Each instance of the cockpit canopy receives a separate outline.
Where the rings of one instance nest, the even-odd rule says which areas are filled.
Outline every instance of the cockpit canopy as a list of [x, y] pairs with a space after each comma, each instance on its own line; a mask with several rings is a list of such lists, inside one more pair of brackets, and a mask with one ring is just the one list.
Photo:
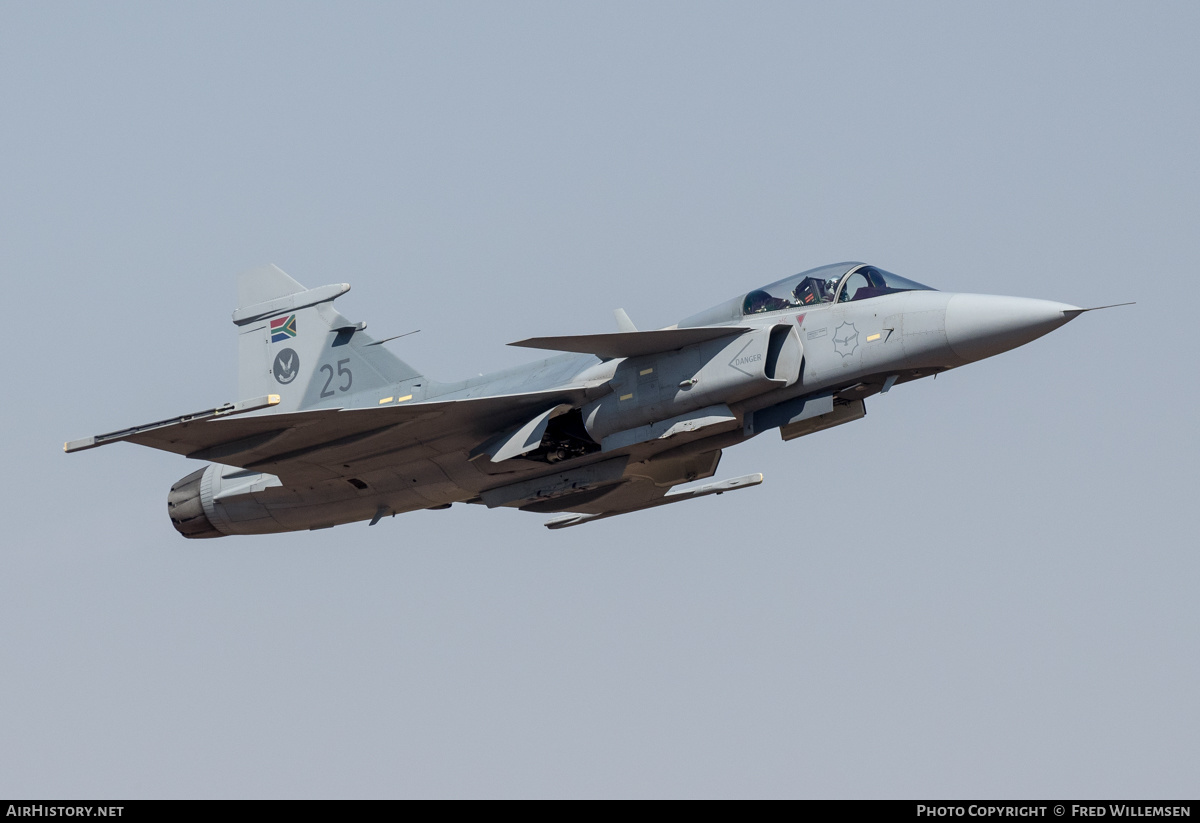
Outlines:
[[840, 263], [806, 271], [755, 290], [680, 322], [679, 327], [701, 326], [735, 321], [744, 316], [787, 310], [802, 309], [835, 302], [841, 303], [857, 301], [899, 292], [918, 290], [934, 290], [929, 287], [872, 266], [860, 263]]
[[931, 290], [930, 288], [873, 266], [859, 264], [843, 276], [841, 266], [816, 269], [793, 276], [748, 293], [743, 300], [742, 311], [744, 315], [815, 306], [823, 303], [850, 302], [902, 291]]

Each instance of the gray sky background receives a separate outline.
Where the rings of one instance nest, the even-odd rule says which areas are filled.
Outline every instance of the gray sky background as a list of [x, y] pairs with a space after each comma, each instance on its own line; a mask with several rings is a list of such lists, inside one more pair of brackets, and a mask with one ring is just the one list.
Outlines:
[[[1196, 343], [1200, 11], [1195, 3], [144, 3], [5, 3], [0, 8], [0, 262], [6, 294], [0, 597], [0, 796], [97, 797], [478, 796], [1195, 797], [1200, 791]], [[661, 326], [796, 270], [859, 259], [945, 290], [1042, 297], [1087, 307], [1137, 299], [1138, 306], [1091, 314], [1020, 350], [870, 399], [866, 420], [786, 444], [771, 433], [726, 453], [717, 478], [763, 471], [758, 489], [550, 533], [537, 515], [464, 506], [310, 533], [187, 543], [169, 526], [166, 491], [193, 463], [126, 444], [66, 458], [62, 441], [235, 400], [235, 274], [272, 261], [307, 285], [352, 282], [338, 308], [380, 336], [423, 330], [388, 346], [434, 377], [453, 380], [532, 359], [502, 344], [533, 335], [610, 330], [616, 305], [643, 327]]]

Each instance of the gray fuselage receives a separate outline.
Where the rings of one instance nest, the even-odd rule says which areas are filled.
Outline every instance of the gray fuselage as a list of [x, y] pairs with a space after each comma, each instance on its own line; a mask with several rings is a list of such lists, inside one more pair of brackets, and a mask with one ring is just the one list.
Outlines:
[[[477, 418], [409, 437], [385, 433], [324, 447], [321, 467], [345, 467], [345, 471], [260, 472], [215, 464], [182, 480], [171, 490], [173, 511], [184, 505], [202, 508], [213, 530], [222, 534], [251, 534], [323, 527], [460, 502], [471, 502], [543, 512], [609, 512], [642, 507], [646, 492], [713, 475], [722, 450], [775, 427], [788, 439], [862, 417], [864, 398], [907, 382], [1003, 352], [1044, 335], [1078, 315], [1078, 308], [1049, 301], [934, 291], [862, 265], [846, 263], [797, 276], [765, 290], [748, 293], [681, 322], [676, 330], [730, 328], [730, 335], [673, 349], [620, 357], [568, 353], [509, 370], [456, 383], [440, 383], [416, 374], [309, 404], [305, 408], [371, 409], [401, 401], [416, 405], [489, 398], [544, 396], [539, 406], [491, 427]], [[332, 364], [325, 385], [337, 386]], [[866, 283], [851, 294], [853, 276]]]

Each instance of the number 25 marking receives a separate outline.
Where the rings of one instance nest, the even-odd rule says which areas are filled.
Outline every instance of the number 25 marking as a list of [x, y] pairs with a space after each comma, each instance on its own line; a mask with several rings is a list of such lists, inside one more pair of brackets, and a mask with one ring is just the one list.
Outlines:
[[[353, 378], [351, 370], [343, 366], [351, 361], [348, 358], [337, 361], [337, 375], [345, 377], [345, 384], [337, 386], [338, 391], [345, 392], [349, 390], [352, 385]], [[334, 367], [329, 364], [324, 364], [320, 367], [320, 371], [327, 372], [327, 379], [320, 394], [321, 398], [333, 396], [335, 392], [329, 389], [334, 377]]]

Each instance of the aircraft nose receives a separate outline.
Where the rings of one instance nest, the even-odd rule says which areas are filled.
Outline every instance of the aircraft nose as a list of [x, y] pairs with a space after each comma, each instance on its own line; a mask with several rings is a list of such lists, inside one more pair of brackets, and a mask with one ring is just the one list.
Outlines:
[[987, 295], [955, 294], [947, 304], [945, 325], [948, 344], [954, 353], [968, 362], [980, 360], [1023, 345], [1054, 330], [1075, 318], [1083, 310], [1068, 304], [1036, 299]]

